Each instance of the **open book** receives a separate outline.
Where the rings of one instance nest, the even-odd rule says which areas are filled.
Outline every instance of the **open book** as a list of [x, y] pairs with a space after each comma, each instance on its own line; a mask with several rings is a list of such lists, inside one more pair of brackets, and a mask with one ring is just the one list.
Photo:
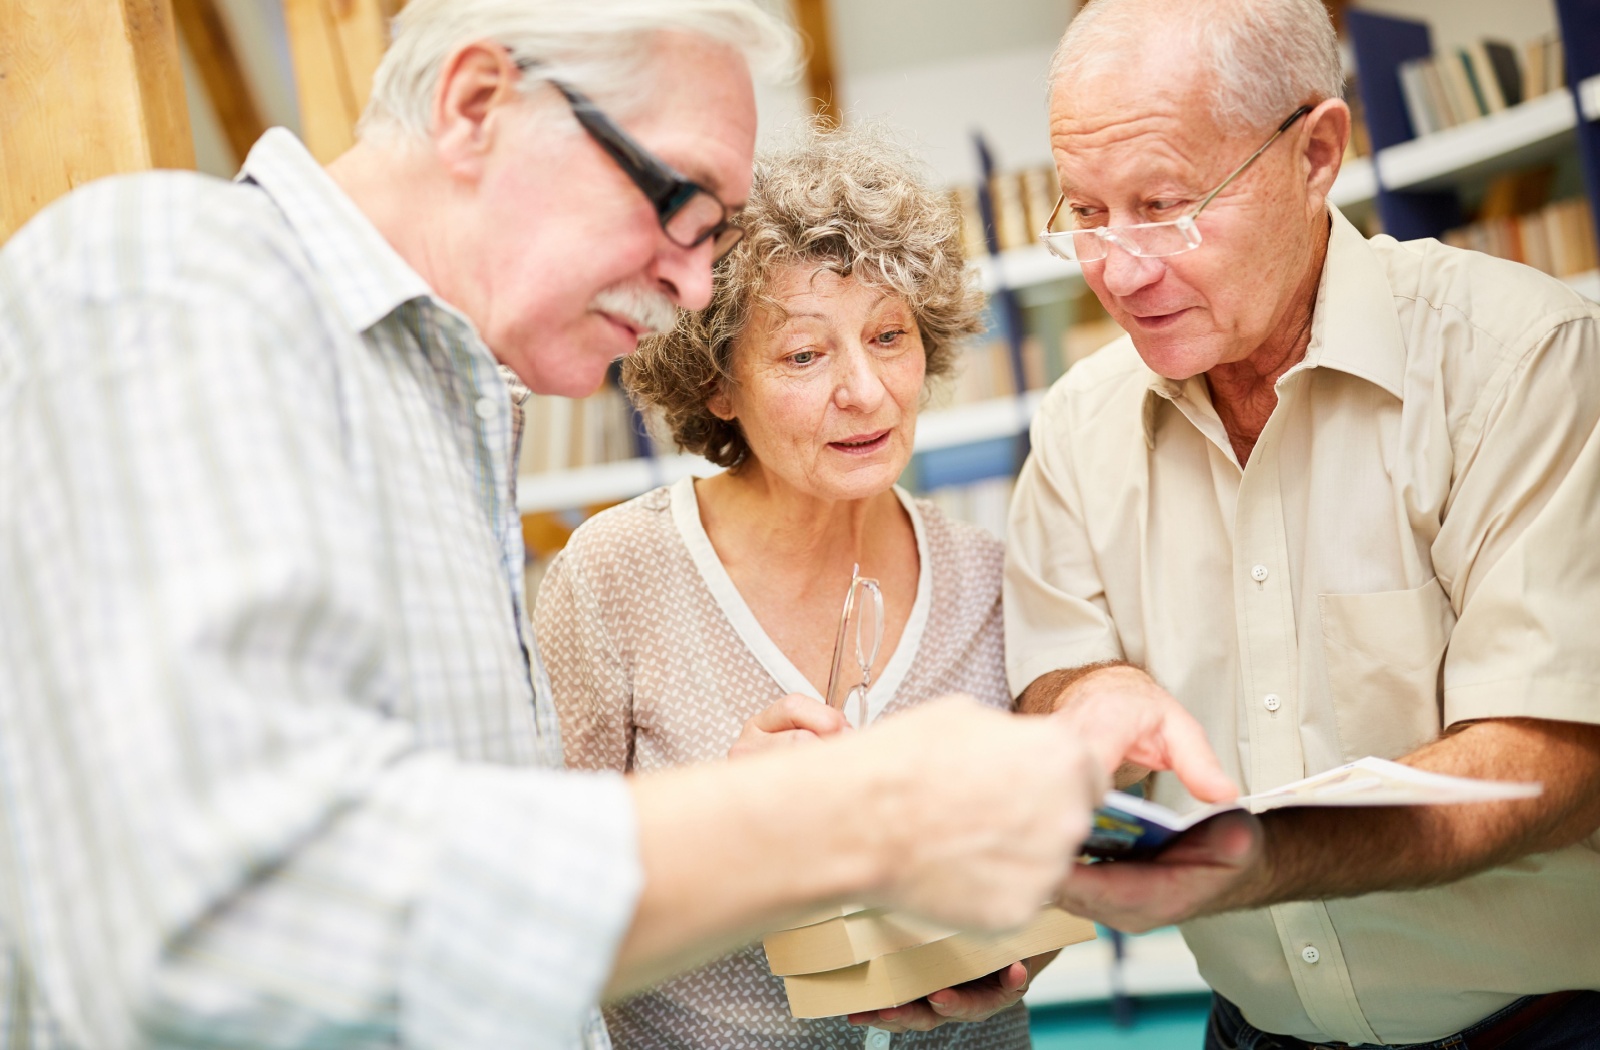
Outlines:
[[1163, 806], [1122, 792], [1110, 792], [1094, 815], [1093, 828], [1082, 852], [1103, 859], [1149, 858], [1191, 828], [1216, 815], [1237, 809], [1257, 813], [1296, 806], [1385, 806], [1463, 803], [1532, 798], [1542, 793], [1542, 784], [1471, 779], [1426, 772], [1383, 759], [1368, 757], [1301, 780], [1226, 803], [1212, 804], [1181, 815]]

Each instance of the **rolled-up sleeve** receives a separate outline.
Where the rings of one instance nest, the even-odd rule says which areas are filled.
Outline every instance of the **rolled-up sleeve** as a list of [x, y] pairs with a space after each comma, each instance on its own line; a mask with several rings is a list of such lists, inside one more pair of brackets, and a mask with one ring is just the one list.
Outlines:
[[1433, 544], [1434, 563], [1458, 613], [1443, 671], [1445, 724], [1480, 718], [1517, 716], [1600, 723], [1600, 428], [1600, 320], [1588, 314], [1552, 325], [1485, 393], [1476, 432], [1457, 461], [1458, 476], [1442, 526]]
[[1032, 449], [1018, 479], [1009, 514], [1003, 597], [1008, 682], [1013, 695], [1020, 695], [1036, 678], [1050, 671], [1123, 657], [1106, 605], [1104, 590], [1091, 548], [1072, 465], [1069, 388], [1062, 382], [1047, 396], [1033, 422], [1031, 432]]

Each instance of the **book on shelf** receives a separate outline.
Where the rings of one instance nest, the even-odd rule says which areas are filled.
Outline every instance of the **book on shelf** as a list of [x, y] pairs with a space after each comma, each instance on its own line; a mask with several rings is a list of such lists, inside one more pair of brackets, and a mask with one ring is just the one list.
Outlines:
[[1094, 923], [1054, 907], [1046, 907], [1019, 930], [995, 934], [958, 932], [847, 966], [818, 972], [788, 975], [783, 978], [792, 1016], [799, 1018], [825, 1017], [887, 1008], [910, 1002], [936, 991], [990, 974], [1014, 962], [1095, 938]]
[[1513, 108], [1530, 99], [1563, 88], [1564, 65], [1560, 38], [1552, 36], [1529, 41], [1521, 50], [1506, 42], [1485, 39], [1429, 56], [1402, 61], [1396, 70], [1405, 110], [1414, 136], [1423, 136]]
[[1368, 757], [1285, 785], [1228, 802], [1204, 806], [1182, 815], [1154, 802], [1120, 792], [1111, 791], [1094, 815], [1092, 829], [1084, 850], [1087, 855], [1107, 860], [1139, 859], [1154, 856], [1196, 826], [1223, 813], [1241, 810], [1257, 814], [1278, 809], [1297, 807], [1404, 806], [1469, 803], [1532, 798], [1542, 794], [1542, 784], [1483, 780], [1432, 773], [1375, 757]]
[[633, 454], [633, 419], [626, 397], [619, 389], [609, 385], [587, 398], [573, 399], [552, 395], [531, 395], [524, 404], [523, 438], [518, 470], [522, 474], [536, 474], [580, 468], [631, 458]]
[[1345, 99], [1351, 111], [1351, 119], [1352, 131], [1346, 147], [1345, 158], [1347, 162], [1355, 158], [1371, 156], [1372, 152], [1371, 140], [1367, 123], [1365, 108], [1354, 76], [1349, 76], [1346, 82]]
[[969, 262], [982, 258], [988, 254], [980, 208], [976, 190], [970, 186], [958, 186], [949, 191], [952, 202], [960, 218], [964, 254]]
[[1600, 268], [1600, 252], [1597, 247], [1589, 202], [1583, 196], [1550, 203], [1539, 209], [1515, 214], [1491, 214], [1470, 224], [1443, 232], [1440, 238], [1444, 243], [1530, 265], [1556, 278], [1568, 279]]
[[979, 526], [1003, 542], [1006, 536], [1009, 505], [1015, 482], [1013, 478], [1008, 475], [971, 482], [967, 484], [943, 486], [924, 493], [947, 518]]
[[[1040, 165], [1020, 170], [998, 172], [989, 179], [988, 188], [994, 211], [995, 230], [1000, 249], [1006, 251], [1024, 248], [1037, 242], [1037, 237], [1054, 206], [1058, 190], [1057, 176], [1052, 165]], [[970, 262], [986, 257], [988, 252], [976, 187], [958, 185], [949, 191], [950, 197], [961, 218], [964, 250]]]

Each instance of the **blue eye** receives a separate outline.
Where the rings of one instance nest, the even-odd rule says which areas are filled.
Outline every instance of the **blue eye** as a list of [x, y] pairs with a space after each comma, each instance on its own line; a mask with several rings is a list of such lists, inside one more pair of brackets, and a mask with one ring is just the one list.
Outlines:
[[878, 345], [888, 346], [893, 345], [899, 338], [905, 334], [905, 330], [891, 330], [880, 334], [877, 338]]
[[815, 350], [804, 350], [791, 355], [789, 359], [793, 364], [803, 366], [811, 364], [815, 360], [817, 353]]

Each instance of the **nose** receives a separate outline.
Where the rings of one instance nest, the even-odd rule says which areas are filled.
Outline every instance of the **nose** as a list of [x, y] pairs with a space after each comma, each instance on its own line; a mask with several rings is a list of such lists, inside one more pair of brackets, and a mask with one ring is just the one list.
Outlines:
[[834, 403], [839, 409], [872, 412], [880, 406], [886, 394], [884, 382], [878, 371], [876, 359], [865, 346], [855, 341], [839, 357], [842, 369], [834, 390]]
[[1102, 263], [1101, 278], [1108, 292], [1117, 297], [1128, 296], [1158, 281], [1166, 270], [1163, 259], [1135, 256], [1114, 241], [1107, 245], [1107, 254]]
[[655, 257], [654, 276], [660, 290], [682, 308], [689, 310], [702, 310], [710, 303], [712, 289], [713, 243], [709, 240], [691, 248], [684, 248], [669, 240], [663, 231], [661, 235], [662, 246]]

